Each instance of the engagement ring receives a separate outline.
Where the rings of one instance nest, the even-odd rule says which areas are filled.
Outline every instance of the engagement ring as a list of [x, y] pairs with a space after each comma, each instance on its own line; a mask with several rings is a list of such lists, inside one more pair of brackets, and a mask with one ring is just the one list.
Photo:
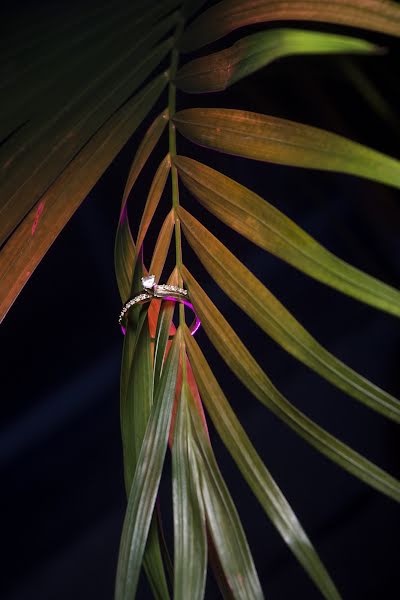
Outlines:
[[194, 314], [194, 319], [190, 327], [191, 336], [197, 331], [200, 326], [200, 320], [194, 310], [193, 306], [189, 300], [188, 291], [183, 288], [177, 286], [164, 284], [160, 285], [156, 284], [155, 275], [148, 275], [142, 278], [142, 291], [127, 301], [123, 306], [118, 321], [125, 334], [125, 328], [122, 323], [128, 312], [131, 307], [138, 304], [143, 304], [156, 299], [178, 302], [182, 303], [190, 308]]

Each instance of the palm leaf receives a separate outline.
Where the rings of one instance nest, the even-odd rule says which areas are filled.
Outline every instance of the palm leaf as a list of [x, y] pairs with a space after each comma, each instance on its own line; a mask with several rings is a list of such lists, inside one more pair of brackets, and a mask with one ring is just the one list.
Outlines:
[[340, 389], [366, 405], [396, 422], [400, 422], [400, 402], [345, 365], [320, 345], [241, 262], [199, 222], [180, 206], [179, 215], [186, 238], [209, 273], [231, 299], [273, 339], [287, 351]]
[[280, 58], [299, 54], [378, 53], [383, 52], [380, 48], [363, 40], [346, 36], [318, 32], [290, 29], [277, 29], [256, 33], [241, 39], [228, 49], [195, 59], [185, 64], [178, 72], [175, 80], [178, 88], [183, 91], [191, 93], [200, 93], [221, 91], [261, 68]]
[[[119, 109], [124, 109], [123, 105], [167, 55], [172, 45], [171, 39], [162, 42], [153, 49], [153, 34], [148, 41], [144, 35], [144, 42], [137, 47], [119, 64], [120, 60], [99, 75], [99, 79], [91, 82], [73, 98], [55, 111], [50, 119], [34, 121], [23, 128], [0, 149], [0, 181], [2, 188], [0, 211], [1, 221], [0, 238], [1, 244], [18, 224], [33, 205], [64, 170], [66, 166], [98, 130]], [[145, 53], [145, 57], [134, 68], [127, 71], [127, 67], [132, 61], [135, 52]], [[166, 31], [160, 31], [156, 37], [162, 37]]]
[[166, 76], [162, 74], [152, 81], [113, 115], [66, 168], [31, 210], [10, 238], [1, 253], [0, 268], [1, 295], [0, 300], [0, 321], [2, 320], [36, 267], [60, 232], [92, 188], [153, 106], [166, 85]]
[[205, 293], [188, 270], [184, 268], [184, 280], [190, 292], [191, 298], [201, 319], [202, 325], [207, 335], [230, 369], [259, 401], [321, 453], [340, 466], [369, 485], [397, 501], [400, 501], [400, 482], [322, 428], [310, 419], [288, 401], [276, 388], [255, 360], [227, 321]]
[[141, 248], [143, 241], [160, 200], [165, 187], [166, 181], [170, 171], [171, 165], [170, 155], [168, 153], [160, 164], [154, 176], [147, 199], [146, 203], [139, 226], [139, 229], [136, 244], [137, 248]]
[[[151, 123], [134, 157], [122, 199], [115, 246], [115, 273], [122, 302], [141, 289], [141, 276], [148, 272], [143, 263], [143, 244], [159, 204], [166, 201], [165, 184], [171, 170], [171, 209], [160, 228], [149, 271], [161, 278], [175, 231], [175, 265], [169, 283], [183, 285], [183, 278], [208, 336], [229, 366], [255, 397], [323, 454], [381, 492], [399, 501], [399, 482], [328, 433], [290, 404], [277, 390], [184, 265], [180, 223], [195, 253], [223, 290], [277, 343], [339, 388], [393, 420], [400, 421], [399, 402], [336, 359], [316, 341], [272, 295], [216, 238], [179, 205], [179, 178], [208, 210], [253, 242], [319, 280], [380, 309], [399, 315], [399, 292], [337, 259], [275, 208], [227, 177], [193, 160], [176, 155], [176, 129], [194, 142], [231, 154], [288, 165], [344, 172], [400, 188], [399, 161], [329, 132], [273, 117], [228, 109], [185, 109], [176, 114], [176, 87], [190, 91], [221, 90], [277, 58], [293, 54], [345, 52], [377, 53], [380, 49], [366, 41], [327, 33], [282, 29], [259, 32], [237, 41], [231, 48], [192, 60], [178, 72], [180, 51], [199, 48], [245, 25], [277, 21], [314, 21], [367, 29], [382, 34], [400, 35], [400, 7], [392, 1], [334, 0], [327, 4], [312, 0], [223, 0], [201, 14], [185, 29], [187, 20], [198, 13], [205, 1], [125, 2], [65, 9], [62, 17], [47, 13], [41, 24], [32, 27], [32, 17], [19, 19], [17, 36], [4, 31], [1, 37], [0, 162], [0, 236], [4, 246], [0, 260], [1, 295], [0, 308], [3, 317], [60, 231], [168, 86], [167, 108]], [[156, 504], [168, 441], [172, 449], [174, 532], [174, 598], [204, 598], [207, 556], [215, 570], [224, 598], [263, 598], [261, 586], [241, 522], [216, 461], [211, 445], [198, 386], [219, 434], [266, 512], [325, 597], [338, 598], [338, 592], [290, 507], [240, 425], [196, 342], [186, 334], [184, 308], [180, 305], [178, 330], [172, 323], [174, 304], [152, 302], [149, 307], [134, 306], [127, 315], [122, 360], [120, 405], [125, 484], [129, 498], [121, 542], [116, 585], [116, 600], [134, 599], [142, 563], [154, 596], [160, 600], [170, 598], [164, 566], [171, 564]], [[165, 130], [168, 120], [168, 153], [154, 174], [134, 244], [126, 208], [136, 182]]]
[[155, 503], [168, 441], [168, 435], [174, 397], [180, 347], [181, 334], [178, 329], [171, 347], [155, 397], [143, 442], [129, 496], [129, 500], [122, 533], [118, 565], [115, 596], [117, 600], [127, 600], [134, 597], [138, 581], [142, 559], [150, 526]]
[[184, 184], [203, 206], [209, 210], [226, 224], [262, 248], [281, 258], [307, 274], [357, 299], [400, 317], [400, 292], [355, 268], [335, 256], [320, 245], [292, 221], [270, 204], [248, 189], [229, 178], [203, 164], [188, 158], [178, 156], [174, 161]]
[[145, 316], [146, 310], [142, 308], [143, 316], [140, 320], [140, 330], [135, 332], [134, 352], [131, 357], [131, 363], [128, 368], [129, 376], [126, 394], [121, 405], [121, 419], [124, 456], [124, 465], [126, 488], [128, 494], [130, 490], [139, 454], [153, 401], [153, 379], [152, 374], [148, 325]]
[[[105, 16], [110, 19], [110, 2], [103, 6], [99, 3], [96, 8], [87, 4], [78, 7], [71, 5], [58, 6], [56, 10], [52, 11], [50, 6], [32, 5], [25, 6], [23, 11], [18, 11], [13, 14], [9, 12], [1, 22], [0, 39], [0, 49], [1, 53], [0, 63], [3, 71], [13, 73], [14, 60], [21, 58], [30, 57], [40, 48], [39, 56], [43, 56], [44, 47], [56, 48], [58, 40], [61, 44], [81, 27], [86, 31], [91, 28], [93, 22], [101, 22]], [[125, 8], [125, 3], [121, 2], [120, 8]], [[114, 12], [116, 7], [112, 6]]]
[[[127, 403], [132, 413], [131, 423], [124, 418], [125, 446], [129, 444], [133, 445], [134, 461], [125, 460], [125, 473], [130, 473], [127, 488], [128, 494], [132, 484], [133, 478], [149, 419], [153, 402], [153, 379], [152, 360], [150, 348], [150, 337], [146, 319], [141, 328], [133, 357], [127, 397]], [[169, 598], [168, 588], [164, 572], [156, 519], [154, 512], [146, 544], [146, 548], [143, 560], [143, 564], [148, 576], [155, 598]], [[131, 426], [127, 428], [128, 422]]]
[[135, 261], [135, 249], [129, 224], [127, 209], [127, 204], [128, 198], [137, 179], [151, 153], [154, 149], [162, 134], [167, 123], [168, 111], [164, 110], [153, 122], [148, 129], [142, 140], [138, 148], [132, 163], [123, 195], [116, 237], [114, 254], [115, 258], [115, 268], [118, 285], [122, 301], [126, 300], [130, 292]]
[[[144, 40], [142, 34], [146, 29], [153, 27], [158, 16], [152, 8], [143, 11], [141, 18], [135, 17], [136, 8], [128, 5], [125, 10], [117, 9], [113, 13], [107, 12], [96, 20], [88, 22], [86, 27], [81, 26], [68, 32], [68, 37], [61, 36], [54, 45], [40, 46], [37, 51], [31, 49], [27, 56], [13, 58], [13, 62], [15, 66], [8, 77], [2, 78], [1, 87], [6, 98], [11, 95], [15, 98], [15, 102], [5, 104], [0, 119], [0, 139], [4, 138], [13, 131], [25, 123], [34, 121], [37, 126], [48, 119], [49, 111], [54, 113], [70, 102], [83, 91], [98, 84], [106, 72], [111, 73], [110, 68], [114, 71], [116, 66], [121, 65], [121, 58], [131, 56], [132, 46], [138, 51]], [[127, 39], [134, 39], [140, 43], [127, 47]], [[167, 20], [163, 26], [168, 31], [169, 25]], [[30, 126], [25, 131], [33, 130]]]
[[[157, 321], [156, 331], [154, 341], [154, 359], [153, 376], [154, 384], [157, 385], [159, 380], [160, 380], [165, 360], [168, 350], [168, 341], [171, 333], [174, 334], [175, 330], [171, 331], [172, 322], [175, 306], [175, 302], [162, 302]], [[174, 269], [174, 271], [168, 280], [168, 284], [173, 285], [177, 285], [177, 273]]]
[[231, 408], [199, 347], [193, 338], [186, 333], [185, 339], [190, 359], [194, 369], [204, 403], [219, 434], [247, 482], [267, 514], [304, 568], [325, 597], [335, 599], [340, 597], [333, 583], [293, 511], [279, 488], [266, 468]]
[[207, 547], [205, 513], [202, 495], [201, 481], [197, 463], [191, 447], [193, 434], [191, 428], [187, 382], [183, 382], [177, 417], [174, 429], [174, 440], [172, 452], [173, 488], [175, 568], [174, 587], [174, 600], [200, 600], [204, 597], [207, 566]]
[[[128, 323], [122, 359], [120, 408], [121, 418], [121, 431], [123, 446], [125, 486], [128, 495], [131, 487], [140, 451], [148, 422], [153, 400], [154, 391], [152, 361], [150, 346], [150, 339], [146, 308], [137, 307], [136, 312], [137, 324]], [[143, 563], [155, 598], [162, 600], [169, 599], [168, 588], [165, 575], [160, 544], [159, 525], [156, 511], [154, 511], [148, 535]], [[135, 273], [135, 281], [139, 280], [143, 271], [139, 260]]]
[[192, 449], [201, 477], [201, 486], [206, 513], [208, 526], [226, 578], [234, 599], [252, 599], [264, 597], [248, 544], [238, 514], [219, 470], [212, 450], [203, 428], [200, 416], [192, 399], [190, 412], [193, 424]]
[[250, 3], [246, 0], [223, 0], [201, 14], [186, 30], [181, 44], [182, 50], [186, 52], [195, 50], [220, 38], [241, 27], [254, 24], [278, 21], [311, 21], [355, 27], [398, 36], [400, 35], [400, 7], [394, 2], [383, 0], [335, 0], [328, 2], [322, 2], [318, 0], [254, 0]]
[[174, 120], [179, 131], [192, 141], [204, 146], [228, 153], [245, 157], [284, 165], [346, 173], [400, 188], [400, 162], [383, 154], [342, 137], [316, 128], [278, 118], [251, 112], [231, 109], [220, 109], [198, 108], [181, 111], [175, 115]]
[[157, 280], [159, 280], [162, 272], [169, 249], [174, 228], [174, 213], [172, 209], [166, 217], [159, 233], [154, 250], [152, 260], [150, 265], [149, 272], [155, 275]]
[[[128, 399], [129, 385], [133, 359], [139, 335], [148, 314], [148, 310], [142, 310], [142, 306], [134, 306], [128, 315], [125, 332], [122, 355], [120, 382], [120, 416], [121, 432], [124, 460], [125, 490], [128, 494], [136, 463], [136, 454], [131, 432], [133, 417], [133, 408]], [[143, 274], [143, 270], [142, 255], [140, 260], [136, 262], [132, 277], [132, 281], [138, 286]]]

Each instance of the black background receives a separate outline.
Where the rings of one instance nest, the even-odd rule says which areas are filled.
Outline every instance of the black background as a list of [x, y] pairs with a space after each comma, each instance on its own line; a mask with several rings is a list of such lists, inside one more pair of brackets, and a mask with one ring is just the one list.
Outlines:
[[[0, 443], [2, 547], [1, 596], [5, 600], [112, 599], [119, 538], [125, 505], [119, 423], [119, 367], [123, 339], [116, 323], [120, 305], [113, 269], [113, 245], [120, 201], [127, 173], [136, 148], [152, 119], [165, 107], [165, 96], [88, 196], [33, 275], [2, 325], [2, 393]], [[234, 379], [200, 330], [198, 338], [225, 391], [255, 445], [305, 527], [345, 599], [398, 598], [398, 513], [396, 504], [347, 474], [316, 452], [267, 411]], [[363, 32], [367, 38], [389, 49], [389, 53], [379, 57], [299, 57], [281, 60], [218, 95], [192, 97], [180, 93], [177, 106], [222, 106], [253, 110], [295, 120], [328, 129], [397, 157], [400, 124], [394, 115], [400, 97], [398, 81], [399, 43], [391, 38]], [[178, 153], [195, 157], [233, 177], [265, 197], [341, 258], [398, 287], [400, 278], [399, 197], [397, 190], [353, 177], [258, 163], [197, 148], [178, 136]], [[400, 395], [399, 371], [400, 333], [398, 321], [315, 282], [228, 231], [182, 191], [182, 203], [224, 241], [330, 351], [392, 394]], [[399, 476], [399, 439], [395, 426], [337, 390], [285, 353], [248, 321], [201, 269], [187, 246], [183, 246], [185, 260], [219, 308], [226, 314], [267, 373], [287, 398], [323, 426], [392, 473]], [[263, 513], [211, 427], [212, 441], [221, 467], [243, 521], [267, 597], [274, 600], [321, 598]], [[131, 220], [135, 231], [154, 170], [168, 149], [164, 138], [130, 197]], [[345, 73], [350, 60], [382, 94], [393, 114], [385, 118]], [[168, 536], [171, 537], [170, 458], [161, 487]], [[168, 187], [145, 247], [149, 257], [157, 228], [171, 205]], [[207, 598], [220, 597], [210, 576]], [[147, 584], [142, 580], [138, 598], [150, 598]], [[221, 48], [234, 41], [238, 35], [225, 39]]]

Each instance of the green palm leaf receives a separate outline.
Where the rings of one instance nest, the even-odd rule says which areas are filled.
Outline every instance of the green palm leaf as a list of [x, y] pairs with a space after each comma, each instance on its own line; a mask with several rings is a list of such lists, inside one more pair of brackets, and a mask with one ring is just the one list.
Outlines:
[[[142, 310], [142, 306], [135, 306], [129, 313], [126, 325], [122, 354], [120, 384], [120, 416], [121, 432], [124, 460], [125, 490], [128, 494], [136, 463], [136, 452], [131, 433], [133, 418], [133, 407], [128, 398], [130, 391], [129, 387], [132, 364], [137, 342], [144, 323], [147, 318], [147, 310]], [[141, 278], [143, 275], [143, 268], [142, 259], [136, 263], [132, 278], [135, 285], [139, 286]]]
[[[137, 324], [128, 323], [122, 359], [120, 408], [121, 420], [121, 431], [123, 446], [125, 486], [128, 495], [130, 490], [153, 402], [154, 390], [152, 362], [149, 333], [146, 308], [137, 307], [136, 312]], [[159, 525], [156, 511], [154, 511], [147, 539], [143, 563], [147, 575], [155, 598], [162, 600], [169, 599], [168, 587], [165, 576], [161, 550], [160, 546]], [[139, 280], [143, 273], [140, 260], [135, 273], [135, 283]]]
[[241, 39], [228, 49], [195, 59], [184, 65], [178, 72], [175, 80], [178, 88], [183, 91], [191, 93], [200, 93], [221, 91], [240, 80], [277, 59], [292, 55], [303, 54], [378, 53], [382, 50], [374, 45], [363, 40], [346, 36], [316, 32], [291, 29], [276, 29], [257, 33]]
[[165, 187], [166, 181], [170, 171], [171, 165], [170, 155], [168, 153], [160, 164], [154, 176], [148, 195], [146, 203], [139, 226], [137, 241], [137, 249], [141, 248], [143, 241], [160, 200]]
[[336, 386], [366, 405], [396, 422], [400, 422], [400, 402], [370, 382], [337, 359], [319, 344], [263, 285], [235, 256], [189, 213], [180, 206], [179, 213], [185, 236], [204, 266], [213, 278], [235, 303], [271, 337], [288, 352]]
[[191, 298], [201, 319], [202, 325], [207, 335], [228, 366], [256, 398], [279, 418], [320, 452], [343, 468], [369, 485], [399, 502], [400, 498], [400, 482], [322, 428], [310, 419], [288, 401], [276, 388], [255, 360], [227, 321], [205, 293], [188, 270], [184, 268], [184, 280], [190, 292]]
[[[127, 460], [127, 454], [124, 462], [127, 481], [127, 489], [128, 495], [131, 488], [134, 474], [151, 412], [153, 401], [153, 374], [149, 331], [146, 318], [139, 333], [131, 368], [128, 391], [126, 400], [128, 409], [131, 414], [131, 419], [123, 418], [123, 427], [125, 442], [124, 447], [132, 445], [134, 461]], [[155, 598], [169, 598], [168, 588], [164, 572], [156, 519], [154, 512], [147, 540], [143, 563], [149, 579]]]
[[261, 23], [287, 20], [294, 21], [311, 21], [356, 27], [398, 36], [400, 35], [400, 7], [394, 2], [386, 0], [333, 0], [329, 2], [322, 2], [318, 0], [254, 0], [250, 3], [246, 0], [223, 0], [204, 12], [186, 29], [182, 42], [182, 50], [187, 52], [195, 50], [218, 39], [239, 28], [249, 25]]
[[204, 597], [207, 567], [207, 546], [205, 512], [202, 495], [201, 477], [192, 447], [192, 434], [189, 410], [189, 392], [186, 380], [182, 388], [174, 431], [174, 440], [172, 454], [173, 482], [174, 536], [175, 559], [174, 600], [200, 600]]
[[154, 508], [168, 441], [169, 426], [171, 419], [177, 373], [181, 339], [181, 334], [179, 328], [171, 347], [156, 394], [149, 418], [129, 496], [128, 505], [123, 527], [118, 564], [115, 596], [117, 600], [128, 600], [135, 596], [141, 565]]
[[220, 472], [196, 407], [192, 398], [189, 407], [193, 425], [192, 449], [201, 477], [201, 486], [207, 518], [207, 523], [225, 576], [233, 596], [236, 599], [260, 599], [264, 597], [248, 544], [237, 512]]
[[282, 213], [250, 190], [231, 179], [205, 165], [186, 157], [177, 156], [174, 160], [183, 183], [205, 208], [209, 210], [226, 224], [265, 250], [270, 252], [314, 278], [357, 299], [400, 317], [400, 292], [355, 268], [335, 256], [320, 245], [316, 241]]
[[[49, 10], [36, 27], [30, 14], [17, 19], [13, 27], [3, 26], [0, 42], [1, 96], [0, 103], [0, 234], [3, 247], [0, 260], [0, 320], [6, 314], [19, 292], [64, 226], [168, 86], [167, 108], [151, 123], [134, 157], [122, 199], [115, 245], [115, 272], [122, 302], [141, 290], [141, 276], [148, 272], [143, 263], [143, 245], [159, 205], [167, 202], [166, 183], [171, 170], [171, 208], [160, 227], [149, 270], [159, 280], [168, 262], [173, 230], [175, 234], [175, 263], [169, 283], [182, 286], [184, 281], [208, 337], [231, 369], [255, 397], [319, 451], [357, 477], [392, 498], [400, 500], [399, 482], [302, 414], [282, 396], [184, 265], [181, 228], [203, 265], [224, 291], [278, 344], [340, 389], [387, 417], [400, 422], [400, 402], [330, 355], [226, 247], [180, 206], [179, 187], [180, 179], [206, 208], [240, 234], [314, 278], [375, 307], [399, 316], [400, 292], [341, 261], [259, 196], [216, 171], [176, 153], [176, 129], [197, 144], [232, 154], [286, 165], [342, 172], [400, 188], [400, 162], [335, 134], [294, 122], [239, 110], [198, 108], [176, 112], [177, 88], [194, 92], [221, 90], [279, 57], [312, 53], [375, 53], [381, 51], [373, 43], [336, 34], [286, 29], [260, 31], [235, 42], [231, 48], [192, 60], [178, 71], [180, 51], [199, 48], [245, 25], [284, 21], [312, 21], [363, 28], [382, 34], [400, 35], [400, 7], [392, 1], [366, 0], [222, 0], [198, 16], [185, 28], [187, 20], [198, 13], [205, 0], [123, 1], [119, 3], [64, 9], [61, 17]], [[134, 600], [142, 564], [156, 599], [168, 600], [170, 594], [164, 566], [170, 567], [169, 551], [163, 535], [157, 497], [168, 441], [172, 451], [174, 531], [174, 598], [204, 598], [208, 558], [213, 566], [223, 597], [244, 600], [264, 597], [242, 524], [213, 454], [198, 387], [217, 430], [256, 497], [325, 598], [339, 598], [338, 592], [293, 512], [238, 421], [202, 353], [185, 328], [184, 306], [180, 305], [178, 330], [173, 324], [174, 303], [153, 301], [149, 306], [133, 306], [127, 314], [122, 358], [120, 404], [125, 485], [129, 498], [122, 534], [116, 585], [116, 600]], [[128, 199], [135, 203], [133, 188], [168, 124], [168, 150], [153, 178], [134, 244], [128, 217]]]
[[135, 249], [129, 224], [127, 209], [127, 201], [133, 187], [147, 160], [154, 149], [162, 134], [166, 126], [168, 118], [168, 111], [164, 110], [153, 122], [148, 129], [141, 143], [138, 148], [132, 163], [123, 195], [116, 237], [114, 254], [115, 258], [115, 266], [117, 281], [122, 301], [126, 300], [130, 292], [135, 261]]
[[240, 110], [228, 109], [196, 108], [178, 112], [174, 118], [178, 131], [192, 141], [204, 146], [228, 153], [253, 159], [291, 166], [339, 172], [355, 175], [400, 188], [400, 162], [383, 154], [335, 134], [312, 127], [278, 118]]
[[[166, 301], [161, 304], [160, 310], [157, 322], [156, 332], [154, 340], [154, 362], [153, 375], [154, 385], [158, 385], [158, 381], [160, 380], [167, 352], [169, 338], [171, 331], [171, 326], [175, 307], [175, 303]], [[177, 273], [175, 270], [168, 280], [168, 284], [173, 285], [177, 285]]]
[[325, 597], [335, 599], [341, 598], [334, 585], [297, 518], [284, 496], [262, 461], [231, 408], [199, 347], [193, 338], [186, 334], [185, 339], [190, 359], [193, 366], [204, 403], [219, 434], [253, 492], [256, 496], [263, 508], [290, 548]]
[[174, 229], [174, 213], [172, 209], [166, 217], [159, 233], [154, 250], [149, 272], [155, 275], [157, 280], [159, 280], [162, 272], [169, 249]]

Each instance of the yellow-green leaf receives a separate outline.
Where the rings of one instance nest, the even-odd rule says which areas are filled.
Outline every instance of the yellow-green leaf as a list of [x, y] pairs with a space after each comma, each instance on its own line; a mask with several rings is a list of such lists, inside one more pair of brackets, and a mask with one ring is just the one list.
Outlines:
[[313, 21], [323, 23], [329, 23], [365, 29], [397, 36], [400, 36], [400, 8], [397, 3], [387, 0], [261, 0], [223, 0], [201, 14], [186, 30], [182, 42], [182, 50], [187, 51], [192, 51], [210, 43], [241, 27], [254, 24], [278, 21]]
[[[159, 313], [156, 330], [154, 341], [154, 367], [153, 369], [154, 385], [158, 385], [164, 365], [168, 342], [171, 331], [171, 327], [175, 306], [175, 302], [166, 301], [162, 301]], [[168, 285], [178, 285], [178, 279], [177, 270], [175, 269], [168, 280]]]
[[126, 184], [123, 195], [121, 206], [121, 214], [125, 207], [129, 196], [136, 181], [148, 159], [158, 142], [167, 124], [169, 116], [168, 111], [166, 107], [154, 120], [146, 132], [136, 152], [130, 168]]
[[374, 150], [335, 134], [313, 127], [279, 118], [241, 110], [217, 108], [196, 108], [180, 111], [175, 115], [174, 121], [180, 133], [195, 143], [227, 153], [258, 160], [292, 166], [346, 173], [400, 188], [400, 161]]
[[116, 236], [114, 255], [116, 276], [121, 298], [124, 303], [127, 299], [131, 289], [135, 257], [135, 248], [129, 224], [127, 206], [128, 198], [136, 181], [146, 162], [160, 138], [164, 130], [168, 120], [168, 111], [166, 108], [152, 123], [143, 138], [138, 148], [132, 163], [123, 195], [119, 220]]
[[395, 421], [400, 423], [400, 404], [398, 400], [376, 386], [340, 361], [318, 343], [277, 299], [240, 261], [199, 222], [180, 206], [178, 212], [185, 236], [200, 260], [215, 281], [224, 291], [258, 326], [287, 351], [340, 389], [376, 411]]
[[[124, 407], [121, 403], [121, 426], [124, 450], [124, 469], [127, 493], [129, 494], [150, 415], [153, 402], [153, 389], [154, 391], [152, 360], [150, 344], [150, 336], [147, 318], [144, 318], [141, 328], [137, 335], [137, 341], [129, 372], [129, 382]], [[143, 562], [155, 598], [168, 599], [169, 595], [162, 559], [156, 511], [154, 510], [145, 550]], [[141, 307], [142, 316], [147, 316], [147, 307]]]
[[189, 190], [199, 201], [206, 208], [229, 226], [259, 246], [275, 255], [314, 278], [357, 299], [394, 315], [400, 316], [400, 295], [399, 291], [350, 265], [329, 252], [286, 216], [252, 191], [213, 169], [190, 158], [178, 156], [174, 160], [179, 172], [180, 177]]
[[253, 357], [230, 325], [187, 269], [183, 266], [183, 276], [190, 293], [191, 300], [202, 322], [202, 326], [210, 340], [234, 374], [249, 390], [255, 397], [285, 423], [321, 453], [364, 482], [400, 503], [400, 482], [392, 476], [322, 428], [296, 408], [279, 392]]
[[[132, 482], [153, 399], [153, 377], [151, 359], [148, 320], [148, 305], [143, 306], [139, 305], [131, 309], [127, 323], [122, 356], [120, 387], [120, 411], [121, 433], [124, 463], [124, 475], [126, 492], [128, 496]], [[161, 551], [160, 542], [165, 543], [162, 535], [162, 529], [158, 519], [158, 514], [155, 509], [151, 522], [143, 562], [146, 573], [155, 598], [159, 600], [170, 600]], [[143, 267], [141, 259], [137, 263], [134, 275], [136, 284], [140, 281], [143, 274]]]
[[205, 358], [193, 337], [185, 330], [185, 339], [189, 356], [202, 399], [218, 433], [235, 461], [240, 471], [267, 514], [296, 557], [325, 597], [331, 600], [340, 598], [335, 586], [309, 539], [289, 504], [264, 464], [230, 406]]
[[292, 55], [301, 54], [375, 53], [381, 52], [380, 48], [364, 40], [352, 37], [312, 31], [289, 29], [275, 29], [261, 32], [242, 38], [229, 48], [212, 54], [195, 59], [186, 64], [179, 70], [175, 79], [178, 88], [188, 93], [200, 93], [221, 91], [250, 74], [269, 64], [279, 58]]
[[[144, 322], [147, 318], [148, 310], [149, 306], [137, 305], [130, 308], [126, 322], [126, 328], [124, 339], [121, 365], [120, 384], [120, 413], [122, 442], [124, 455], [125, 477], [125, 486], [128, 494], [129, 488], [130, 475], [126, 470], [126, 466], [128, 462], [135, 464], [135, 450], [130, 434], [132, 423], [133, 408], [128, 399], [128, 387], [134, 353], [140, 332]], [[138, 288], [144, 273], [142, 260], [137, 261], [133, 275], [133, 279]]]
[[149, 271], [149, 273], [154, 274], [157, 281], [159, 281], [162, 273], [167, 256], [174, 228], [174, 212], [172, 208], [166, 217], [159, 233], [154, 250]]
[[118, 563], [115, 596], [116, 600], [132, 600], [135, 596], [140, 571], [156, 500], [163, 465], [167, 447], [175, 390], [182, 333], [177, 329], [155, 397], [143, 442], [129, 496], [128, 505], [123, 526]]
[[213, 452], [204, 428], [202, 420], [192, 397], [188, 390], [188, 396], [190, 400], [190, 413], [192, 421], [192, 452], [197, 463], [201, 481], [201, 486], [206, 514], [208, 529], [211, 535], [225, 576], [233, 598], [237, 600], [262, 600], [264, 597], [249, 546], [238, 513], [219, 469]]
[[161, 197], [164, 190], [166, 181], [170, 171], [171, 165], [170, 155], [167, 154], [160, 164], [154, 176], [147, 198], [139, 228], [137, 240], [137, 248], [141, 248], [144, 239]]
[[172, 478], [173, 500], [174, 534], [174, 600], [203, 600], [205, 588], [207, 569], [207, 545], [205, 511], [202, 495], [201, 478], [195, 456], [191, 447], [193, 435], [189, 411], [188, 384], [184, 381], [182, 387], [174, 430], [174, 438], [172, 452]]

